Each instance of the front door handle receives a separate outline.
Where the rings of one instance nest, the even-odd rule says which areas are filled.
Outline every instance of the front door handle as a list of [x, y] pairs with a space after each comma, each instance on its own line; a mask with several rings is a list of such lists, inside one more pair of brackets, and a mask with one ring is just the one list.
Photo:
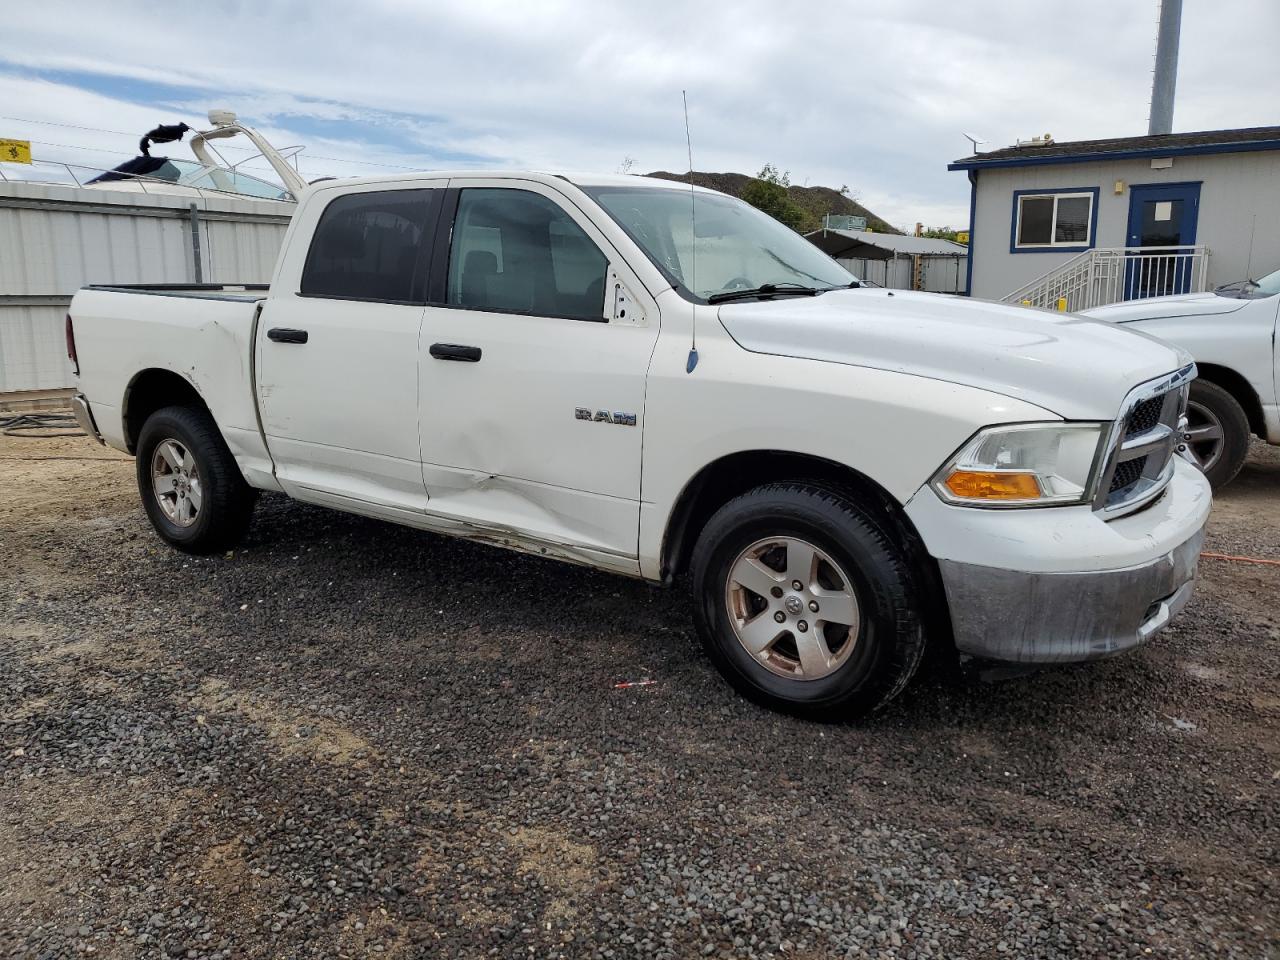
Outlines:
[[439, 343], [434, 343], [429, 349], [430, 356], [436, 359], [466, 362], [479, 362], [482, 355], [481, 348], [473, 346]]
[[268, 339], [275, 342], [304, 344], [308, 342], [309, 333], [305, 330], [290, 328], [272, 328], [267, 331]]

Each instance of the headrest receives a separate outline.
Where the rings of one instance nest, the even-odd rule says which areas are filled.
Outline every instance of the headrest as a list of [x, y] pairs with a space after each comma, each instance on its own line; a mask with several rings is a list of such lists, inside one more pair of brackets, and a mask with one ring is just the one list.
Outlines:
[[463, 274], [472, 274], [493, 275], [497, 274], [497, 257], [493, 252], [484, 250], [472, 250], [466, 255], [463, 265]]
[[358, 259], [364, 255], [365, 249], [364, 229], [345, 217], [326, 227], [322, 234], [321, 254], [330, 259]]

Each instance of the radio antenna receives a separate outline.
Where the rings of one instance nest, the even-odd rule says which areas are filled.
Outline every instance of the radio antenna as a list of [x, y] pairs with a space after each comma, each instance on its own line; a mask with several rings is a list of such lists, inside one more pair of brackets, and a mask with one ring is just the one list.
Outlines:
[[[682, 90], [689, 170], [691, 226], [691, 249], [689, 290], [696, 297], [696, 196], [695, 191], [691, 141], [687, 102], [687, 91]], [[691, 318], [691, 346], [687, 361], [686, 372], [691, 374], [698, 363], [698, 353], [696, 343], [696, 330], [697, 304], [694, 302]]]

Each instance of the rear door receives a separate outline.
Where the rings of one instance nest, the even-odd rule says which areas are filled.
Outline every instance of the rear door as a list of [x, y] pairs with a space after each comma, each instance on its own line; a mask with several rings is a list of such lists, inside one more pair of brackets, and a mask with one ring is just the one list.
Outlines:
[[512, 180], [452, 181], [437, 240], [431, 299], [424, 316], [420, 372], [421, 457], [432, 513], [515, 533], [523, 540], [551, 544], [562, 557], [584, 548], [595, 561], [633, 570], [637, 546], [646, 373], [658, 332], [657, 306], [612, 246], [571, 198], [539, 182]]
[[303, 207], [306, 221], [294, 224], [293, 237], [312, 237], [304, 249], [287, 251], [258, 324], [257, 389], [263, 428], [282, 488], [299, 499], [395, 517], [404, 513], [420, 517], [426, 505], [418, 445], [418, 346], [431, 237], [441, 205], [445, 181], [415, 181], [412, 188], [368, 185], [336, 192], [326, 204], [317, 200]]

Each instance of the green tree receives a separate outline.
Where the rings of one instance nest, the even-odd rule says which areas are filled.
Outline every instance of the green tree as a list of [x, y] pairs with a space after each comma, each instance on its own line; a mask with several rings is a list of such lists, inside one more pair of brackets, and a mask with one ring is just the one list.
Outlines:
[[791, 199], [789, 192], [790, 184], [789, 171], [779, 171], [775, 165], [767, 162], [757, 176], [743, 189], [742, 199], [763, 212], [773, 217], [792, 229], [799, 232], [803, 230], [809, 217], [806, 211]]
[[942, 227], [933, 227], [924, 229], [922, 235], [928, 238], [949, 240], [955, 242], [959, 231], [948, 226]]

